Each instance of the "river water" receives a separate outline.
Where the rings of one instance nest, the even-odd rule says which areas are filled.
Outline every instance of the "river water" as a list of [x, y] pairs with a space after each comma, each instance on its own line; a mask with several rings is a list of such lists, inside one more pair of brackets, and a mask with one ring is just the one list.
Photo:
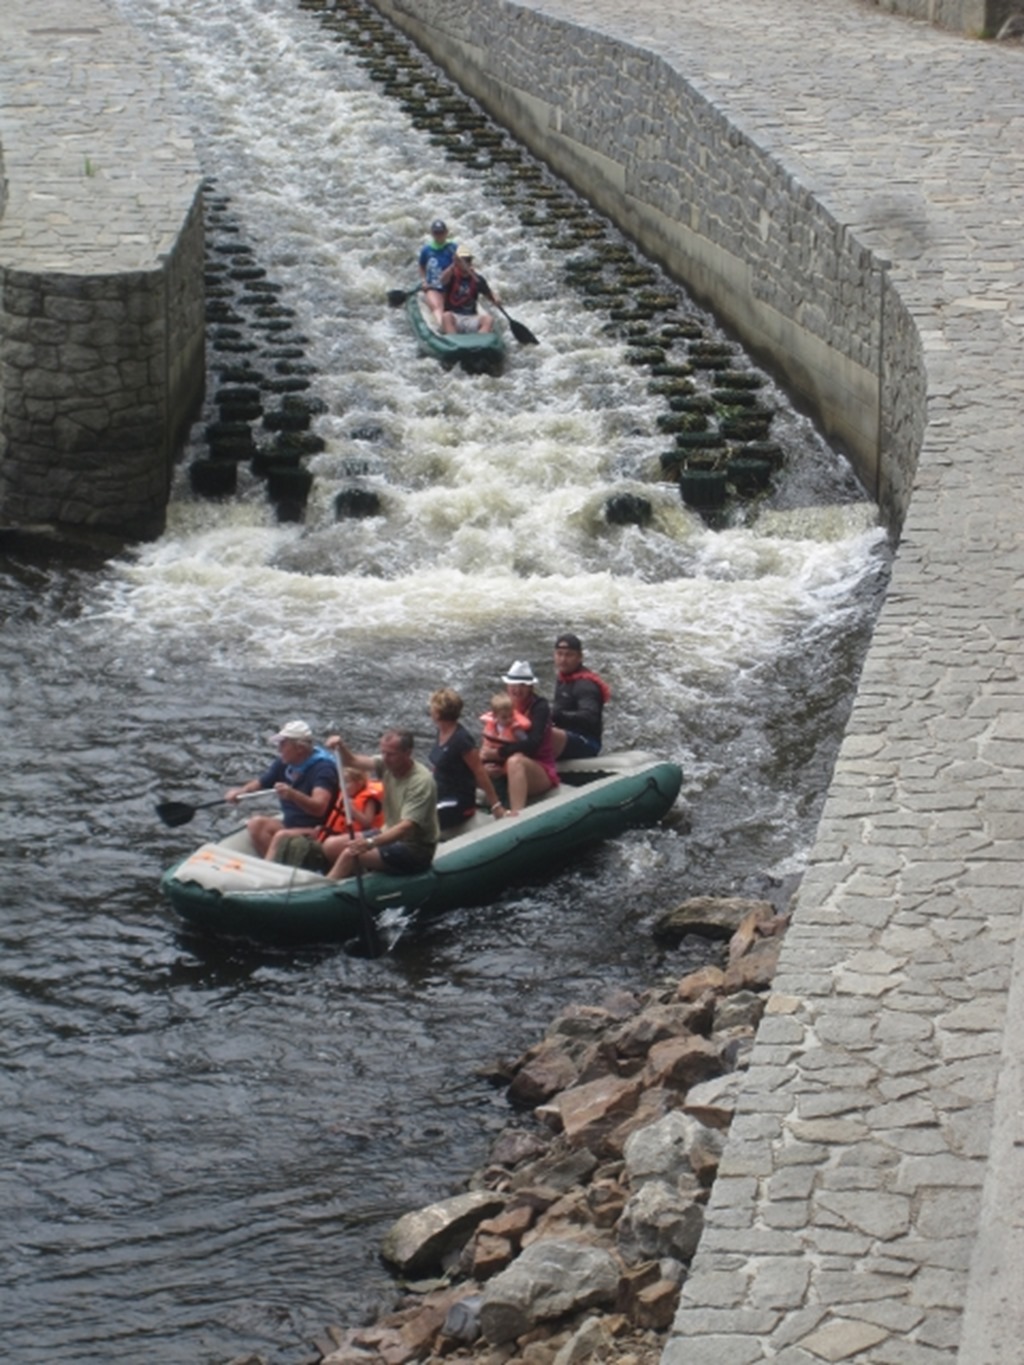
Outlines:
[[[10, 1362], [221, 1362], [246, 1349], [283, 1363], [302, 1359], [326, 1322], [353, 1323], [391, 1299], [392, 1282], [376, 1256], [381, 1235], [400, 1213], [456, 1191], [511, 1115], [476, 1070], [531, 1043], [563, 1004], [681, 974], [708, 949], [660, 950], [648, 934], [654, 917], [689, 893], [766, 894], [782, 906], [799, 877], [888, 566], [886, 543], [848, 468], [785, 403], [772, 431], [790, 457], [773, 496], [713, 529], [684, 507], [673, 485], [644, 482], [664, 445], [646, 375], [561, 281], [561, 257], [504, 210], [486, 176], [447, 163], [346, 50], [290, 0], [117, 0], [126, 18], [167, 55], [187, 93], [205, 169], [296, 317], [327, 413], [315, 425], [326, 442], [305, 522], [278, 523], [258, 481], [244, 476], [235, 499], [200, 502], [179, 475], [164, 536], [112, 559], [0, 557], [0, 653], [7, 762], [0, 889], [2, 949], [0, 1328]], [[528, 658], [549, 682], [554, 635], [572, 627], [614, 689], [607, 744], [656, 750], [683, 764], [685, 820], [615, 840], [553, 877], [400, 935], [387, 956], [372, 963], [334, 948], [283, 954], [189, 938], [157, 894], [160, 870], [232, 819], [217, 808], [172, 831], [154, 819], [157, 799], [209, 800], [265, 763], [271, 730], [294, 715], [369, 747], [387, 723], [425, 730], [428, 692], [453, 684], [477, 715], [512, 658]], [[387, 289], [408, 285], [423, 225], [440, 212], [475, 245], [489, 277], [541, 344], [515, 350], [503, 377], [469, 376], [415, 356], [400, 313], [384, 306]], [[383, 515], [336, 523], [331, 502], [355, 462], [368, 469]], [[608, 526], [602, 510], [609, 491], [641, 486], [655, 508], [650, 526]]]

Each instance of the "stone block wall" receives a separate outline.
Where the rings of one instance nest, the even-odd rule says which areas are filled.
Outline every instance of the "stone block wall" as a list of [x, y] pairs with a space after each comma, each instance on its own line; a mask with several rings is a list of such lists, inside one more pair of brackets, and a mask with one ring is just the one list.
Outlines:
[[636, 46], [515, 4], [476, 0], [376, 0], [374, 6], [406, 32], [501, 122], [662, 264], [741, 338], [745, 345], [817, 419], [825, 433], [849, 458], [895, 533], [903, 522], [923, 431], [925, 380], [918, 332], [881, 262], [764, 148], [758, 146], [662, 58]]
[[0, 526], [18, 529], [86, 528], [132, 538], [156, 535], [163, 527], [174, 458], [201, 403], [205, 380], [204, 248], [200, 170], [174, 83], [142, 40], [99, 0], [49, 0], [47, 13], [49, 51], [38, 41], [38, 6], [32, 0], [6, 0], [0, 27], [0, 148], [7, 192], [0, 197]]
[[175, 456], [203, 394], [203, 304], [188, 281], [196, 264], [202, 277], [202, 221], [198, 204], [164, 270], [84, 275], [0, 269], [0, 311], [3, 317], [0, 357], [3, 457], [0, 466], [0, 514], [7, 524], [77, 526], [146, 537], [161, 531]]
[[871, 0], [881, 11], [919, 20], [975, 37], [993, 37], [1010, 14], [1022, 11], [1020, 0]]

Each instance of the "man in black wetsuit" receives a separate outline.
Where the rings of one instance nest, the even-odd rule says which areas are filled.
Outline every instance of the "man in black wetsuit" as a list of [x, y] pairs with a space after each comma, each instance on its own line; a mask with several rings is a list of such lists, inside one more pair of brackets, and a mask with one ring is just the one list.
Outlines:
[[552, 736], [555, 756], [566, 759], [595, 757], [600, 753], [602, 742], [603, 709], [611, 694], [608, 685], [596, 674], [584, 668], [582, 647], [579, 638], [571, 632], [563, 632], [557, 638], [554, 652], [556, 679], [552, 704], [554, 727]]

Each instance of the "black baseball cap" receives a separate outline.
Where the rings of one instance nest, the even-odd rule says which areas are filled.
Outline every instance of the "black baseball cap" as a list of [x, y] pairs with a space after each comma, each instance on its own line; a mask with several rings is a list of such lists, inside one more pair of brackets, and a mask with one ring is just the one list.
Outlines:
[[579, 637], [570, 632], [563, 632], [557, 638], [555, 644], [555, 648], [563, 647], [578, 652], [582, 653], [582, 646]]

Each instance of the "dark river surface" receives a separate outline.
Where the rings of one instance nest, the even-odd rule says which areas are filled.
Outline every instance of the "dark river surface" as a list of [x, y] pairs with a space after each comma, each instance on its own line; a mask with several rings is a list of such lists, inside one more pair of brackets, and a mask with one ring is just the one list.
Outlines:
[[[300, 1360], [326, 1322], [356, 1322], [393, 1293], [376, 1249], [395, 1217], [458, 1189], [512, 1115], [477, 1070], [529, 1046], [563, 1005], [679, 975], [710, 950], [695, 944], [667, 953], [650, 938], [652, 920], [687, 894], [766, 894], [783, 906], [802, 870], [888, 566], [887, 542], [847, 466], [773, 390], [788, 464], [772, 495], [712, 529], [684, 507], [673, 484], [643, 481], [665, 443], [645, 375], [560, 280], [561, 258], [504, 209], [485, 176], [447, 163], [345, 49], [290, 0], [117, 0], [182, 79], [204, 165], [256, 255], [294, 310], [327, 412], [315, 425], [326, 442], [305, 523], [278, 523], [259, 482], [245, 474], [233, 500], [200, 502], [179, 476], [164, 536], [109, 560], [0, 557], [0, 712], [6, 755], [0, 895], [2, 978], [0, 1333], [8, 1362], [221, 1362], [246, 1349], [282, 1363]], [[477, 716], [512, 658], [529, 658], [550, 687], [553, 638], [572, 627], [613, 689], [607, 746], [651, 748], [683, 764], [685, 820], [613, 840], [554, 877], [401, 934], [386, 957], [370, 962], [334, 948], [282, 953], [189, 938], [157, 893], [160, 871], [232, 819], [218, 807], [173, 831], [154, 818], [158, 799], [209, 800], [265, 764], [270, 732], [293, 716], [368, 748], [391, 722], [426, 730], [426, 696], [440, 684], [458, 687]], [[424, 225], [439, 212], [475, 245], [489, 277], [542, 344], [515, 350], [503, 378], [470, 377], [415, 356], [401, 316], [384, 305], [387, 289], [408, 284]], [[382, 516], [336, 523], [331, 504], [355, 456], [371, 468]], [[609, 526], [601, 511], [610, 488], [642, 486], [655, 507], [650, 526]]]

